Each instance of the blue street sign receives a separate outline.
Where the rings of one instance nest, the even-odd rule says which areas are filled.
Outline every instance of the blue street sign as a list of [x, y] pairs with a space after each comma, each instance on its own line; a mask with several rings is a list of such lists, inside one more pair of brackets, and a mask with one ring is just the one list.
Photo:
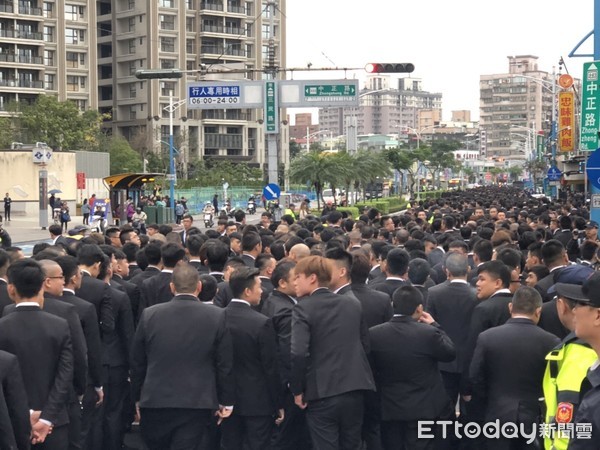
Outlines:
[[600, 149], [597, 149], [591, 153], [587, 161], [586, 166], [587, 177], [592, 185], [600, 190]]
[[263, 191], [263, 195], [266, 200], [274, 200], [279, 198], [281, 193], [281, 189], [278, 185], [274, 183], [271, 183], [264, 187]]
[[234, 85], [216, 84], [214, 85], [192, 86], [188, 87], [188, 93], [189, 105], [197, 107], [202, 106], [202, 107], [218, 105], [220, 107], [231, 107], [236, 104], [239, 109], [241, 93], [240, 85]]
[[554, 182], [559, 181], [562, 175], [562, 173], [557, 167], [553, 166], [548, 170], [547, 175], [548, 181]]

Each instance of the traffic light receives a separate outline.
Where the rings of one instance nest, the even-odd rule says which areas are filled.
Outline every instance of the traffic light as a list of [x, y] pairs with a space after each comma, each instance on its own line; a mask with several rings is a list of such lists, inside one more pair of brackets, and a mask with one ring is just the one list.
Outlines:
[[365, 66], [365, 71], [369, 73], [412, 73], [416, 67], [411, 63], [370, 63]]
[[139, 79], [158, 79], [179, 78], [183, 77], [184, 72], [178, 69], [149, 69], [147, 70], [137, 70], [135, 76]]

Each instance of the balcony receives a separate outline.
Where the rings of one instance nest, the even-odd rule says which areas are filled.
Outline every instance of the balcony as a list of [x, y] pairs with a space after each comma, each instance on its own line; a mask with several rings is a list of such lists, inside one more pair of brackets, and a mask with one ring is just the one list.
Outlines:
[[5, 4], [0, 4], [0, 13], [12, 13], [14, 12], [14, 8], [13, 5]]
[[203, 10], [220, 11], [224, 11], [224, 7], [222, 3], [208, 2], [201, 2], [200, 9]]
[[43, 40], [43, 34], [38, 32], [28, 32], [16, 30], [0, 30], [0, 37], [7, 38], [25, 39], [30, 40]]
[[228, 3], [228, 12], [238, 14], [242, 14], [246, 15], [246, 10], [245, 8], [241, 6], [236, 4]]
[[0, 62], [18, 63], [29, 64], [43, 64], [43, 58], [38, 56], [31, 56], [19, 55], [4, 53], [0, 53]]
[[42, 16], [43, 14], [42, 8], [26, 6], [24, 5], [20, 5], [18, 10], [19, 14], [28, 15], [38, 16]]
[[15, 87], [26, 88], [43, 89], [43, 82], [35, 80], [19, 80], [21, 81], [13, 80], [0, 80], [0, 87]]
[[203, 24], [202, 29], [201, 27], [201, 32], [206, 33], [218, 33], [236, 35], [246, 35], [246, 29], [239, 27], [227, 27], [220, 25], [211, 25]]
[[241, 57], [245, 57], [245, 51], [240, 49], [236, 49], [227, 47], [227, 48], [220, 46], [201, 46], [201, 54], [209, 54], [224, 55]]

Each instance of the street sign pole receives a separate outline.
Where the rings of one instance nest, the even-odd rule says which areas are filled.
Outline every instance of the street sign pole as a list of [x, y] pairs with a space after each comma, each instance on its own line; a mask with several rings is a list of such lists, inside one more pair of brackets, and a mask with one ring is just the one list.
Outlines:
[[264, 109], [265, 131], [267, 138], [267, 166], [268, 180], [269, 184], [277, 184], [278, 180], [277, 135], [279, 131], [279, 110], [277, 90], [277, 85], [275, 81], [265, 81], [265, 104]]

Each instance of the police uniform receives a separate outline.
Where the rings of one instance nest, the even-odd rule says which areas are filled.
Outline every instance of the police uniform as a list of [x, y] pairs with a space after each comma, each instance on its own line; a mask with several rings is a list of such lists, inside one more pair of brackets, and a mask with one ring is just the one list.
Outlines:
[[[576, 337], [574, 333], [570, 333], [561, 343], [545, 357], [548, 362], [543, 380], [543, 386], [546, 409], [545, 423], [548, 427], [548, 432], [558, 430], [559, 424], [565, 424], [572, 423], [579, 403], [581, 387], [589, 369], [597, 358], [595, 351], [586, 343]], [[547, 433], [544, 442], [544, 449], [549, 450], [566, 450], [569, 444], [569, 438], [556, 433]]]

